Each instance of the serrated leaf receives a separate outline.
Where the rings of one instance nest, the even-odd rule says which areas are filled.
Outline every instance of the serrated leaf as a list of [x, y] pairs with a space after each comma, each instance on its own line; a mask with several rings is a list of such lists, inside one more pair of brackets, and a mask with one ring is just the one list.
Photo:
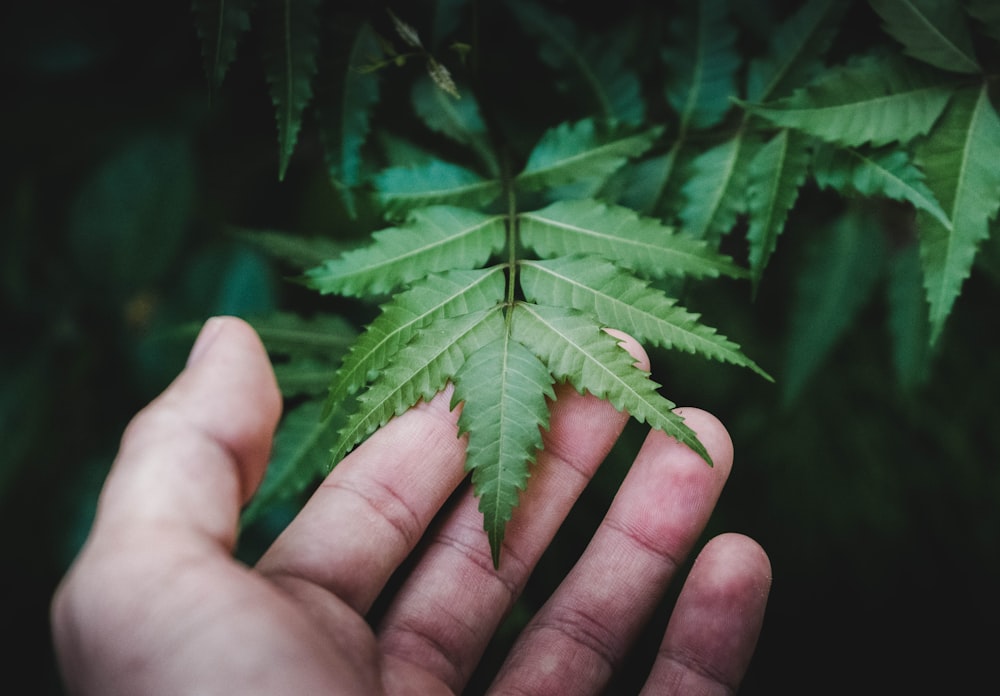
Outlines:
[[758, 151], [750, 163], [748, 173], [747, 190], [749, 221], [747, 236], [749, 244], [749, 259], [754, 289], [758, 287], [768, 262], [776, 247], [779, 235], [783, 232], [788, 213], [793, 207], [808, 173], [811, 154], [806, 137], [783, 129]]
[[814, 235], [804, 262], [798, 270], [789, 322], [788, 347], [785, 370], [779, 381], [783, 388], [784, 405], [791, 404], [811, 377], [822, 365], [864, 304], [871, 298], [875, 283], [884, 267], [885, 251], [883, 236], [880, 229], [858, 211], [851, 211]]
[[965, 280], [969, 275], [978, 246], [989, 234], [989, 220], [996, 215], [1000, 203], [1000, 120], [990, 101], [988, 84], [978, 89], [965, 89], [958, 92], [939, 123], [928, 137], [917, 145], [917, 163], [925, 173], [928, 187], [935, 195], [952, 224], [950, 230], [928, 214], [918, 212], [918, 224], [924, 281], [930, 306], [931, 340], [936, 342]]
[[341, 195], [348, 214], [353, 218], [357, 216], [353, 190], [363, 181], [363, 168], [362, 151], [370, 133], [372, 111], [380, 99], [379, 73], [375, 71], [362, 71], [361, 66], [377, 61], [382, 54], [377, 36], [369, 24], [362, 22], [353, 40], [341, 88], [335, 99], [325, 101], [319, 117], [319, 134], [323, 143], [328, 173], [335, 188]]
[[312, 80], [317, 70], [317, 58], [320, 46], [318, 12], [319, 0], [265, 0], [263, 6], [266, 11], [261, 23], [262, 49], [265, 72], [276, 114], [279, 145], [279, 180], [284, 180], [289, 162], [297, 142], [303, 113], [313, 96]]
[[953, 84], [946, 75], [926, 69], [893, 56], [871, 56], [826, 72], [822, 76], [787, 98], [764, 104], [743, 104], [749, 112], [778, 126], [797, 129], [827, 141], [849, 146], [855, 146], [868, 143], [878, 146], [897, 141], [906, 142], [929, 131], [944, 109], [950, 97]]
[[478, 103], [473, 93], [467, 91], [460, 99], [456, 100], [437, 88], [428, 77], [414, 81], [411, 97], [416, 113], [431, 130], [438, 132], [459, 143], [470, 147], [477, 155], [491, 177], [499, 177], [500, 168], [490, 142], [486, 126], [481, 115]]
[[816, 182], [821, 188], [829, 188], [846, 193], [855, 192], [867, 197], [881, 196], [895, 200], [908, 202], [919, 209], [925, 210], [950, 230], [951, 224], [933, 193], [926, 185], [924, 174], [916, 167], [907, 151], [891, 146], [877, 150], [866, 148], [840, 148], [828, 145], [818, 148], [813, 160], [813, 171]]
[[735, 77], [741, 61], [735, 49], [736, 32], [728, 18], [729, 0], [700, 0], [684, 5], [671, 25], [670, 40], [661, 57], [669, 71], [665, 86], [667, 100], [678, 114], [682, 133], [689, 128], [703, 129], [717, 125], [732, 105], [730, 98], [736, 94]]
[[505, 277], [501, 266], [484, 270], [454, 271], [430, 276], [403, 292], [396, 294], [353, 345], [334, 376], [327, 401], [328, 410], [334, 408], [370, 380], [370, 376], [383, 370], [404, 346], [411, 341], [417, 332], [438, 319], [480, 311], [502, 301], [505, 287]]
[[471, 353], [454, 378], [455, 390], [452, 404], [464, 403], [458, 425], [460, 433], [468, 433], [466, 470], [471, 470], [474, 494], [479, 498], [479, 509], [482, 513], [495, 567], [499, 567], [500, 556], [506, 525], [529, 476], [529, 467], [542, 447], [541, 428], [548, 429], [549, 417], [547, 398], [555, 399], [551, 377], [545, 365], [528, 349], [505, 334]]
[[313, 400], [299, 405], [284, 415], [275, 435], [269, 463], [263, 480], [251, 501], [242, 513], [241, 524], [246, 525], [252, 523], [266, 510], [279, 501], [291, 499], [303, 491], [328, 469], [330, 450], [336, 440], [338, 421], [334, 419], [321, 420], [320, 415], [321, 401]]
[[614, 28], [596, 37], [585, 36], [569, 17], [549, 11], [539, 4], [517, 0], [506, 3], [507, 7], [514, 12], [519, 26], [535, 38], [542, 60], [557, 73], [556, 85], [563, 91], [574, 95], [589, 94], [594, 105], [587, 112], [599, 114], [603, 119], [637, 125], [645, 119], [645, 110], [638, 78], [626, 60], [631, 42], [621, 40]]
[[906, 54], [942, 69], [962, 73], [977, 73], [981, 70], [974, 53], [972, 38], [967, 25], [964, 11], [958, 0], [869, 0], [870, 4], [883, 20], [886, 32], [903, 44]]
[[446, 206], [434, 206], [413, 211], [404, 226], [384, 229], [373, 233], [374, 240], [372, 244], [346, 253], [306, 272], [302, 282], [322, 293], [336, 293], [351, 296], [359, 296], [369, 293], [384, 293], [434, 272], [456, 269], [472, 269], [483, 265], [493, 253], [502, 248], [506, 238], [505, 220], [502, 216], [482, 214], [468, 209]]
[[194, 14], [197, 34], [201, 40], [205, 71], [211, 95], [220, 87], [229, 68], [236, 56], [239, 38], [250, 28], [250, 13], [254, 0], [192, 0], [192, 10]]
[[736, 277], [745, 276], [745, 272], [729, 258], [714, 251], [707, 243], [682, 234], [654, 219], [641, 217], [630, 209], [593, 200], [558, 201], [541, 210], [521, 213], [518, 217], [520, 238], [523, 243], [543, 257], [583, 254], [597, 255], [652, 277], [715, 277], [721, 274]]
[[608, 401], [617, 409], [671, 436], [688, 446], [711, 464], [709, 455], [694, 433], [672, 409], [676, 406], [657, 392], [658, 385], [646, 373], [635, 366], [633, 357], [619, 345], [618, 340], [605, 332], [593, 319], [572, 309], [524, 303], [515, 305], [512, 323], [513, 337], [533, 351], [546, 365], [549, 371], [557, 380], [570, 382], [580, 393], [588, 392]]
[[332, 315], [319, 315], [308, 318], [289, 312], [273, 312], [266, 315], [254, 317], [250, 321], [268, 352], [273, 355], [321, 357], [332, 363], [336, 362], [356, 338], [356, 332], [348, 321], [340, 317]]
[[767, 54], [750, 62], [748, 74], [747, 101], [760, 102], [780, 97], [810, 79], [822, 70], [821, 58], [830, 46], [836, 32], [836, 28], [849, 3], [842, 0], [808, 0], [774, 30], [771, 36]]
[[714, 241], [731, 230], [739, 216], [745, 212], [747, 207], [746, 186], [749, 165], [760, 146], [758, 137], [742, 129], [725, 141], [700, 153], [691, 163], [689, 176], [681, 189], [685, 202], [678, 214], [685, 232], [696, 238]]
[[473, 207], [484, 207], [498, 198], [501, 192], [501, 183], [494, 179], [486, 179], [464, 167], [433, 158], [430, 162], [413, 164], [403, 167], [395, 167], [383, 170], [373, 177], [378, 199], [390, 217], [397, 217], [411, 209], [433, 205], [447, 205]]
[[320, 264], [325, 260], [344, 251], [344, 246], [328, 238], [322, 237], [308, 237], [270, 230], [242, 228], [227, 229], [232, 236], [275, 258], [280, 259], [300, 269]]
[[347, 452], [394, 416], [400, 415], [421, 400], [428, 400], [444, 388], [457, 372], [469, 354], [504, 334], [505, 329], [500, 305], [486, 310], [438, 320], [415, 334], [412, 341], [400, 350], [387, 367], [358, 398], [356, 407], [349, 415], [345, 426], [339, 431], [337, 441], [332, 451], [331, 466], [342, 458]]
[[739, 346], [699, 321], [699, 315], [690, 313], [664, 294], [609, 262], [591, 257], [577, 256], [541, 261], [522, 261], [519, 265], [520, 283], [526, 298], [539, 304], [572, 308], [596, 317], [603, 326], [622, 330], [645, 344], [680, 350], [748, 368], [767, 379], [772, 379], [751, 360], [741, 353]]
[[532, 191], [547, 187], [562, 186], [586, 179], [596, 179], [602, 183], [630, 158], [639, 156], [651, 147], [662, 131], [659, 127], [633, 134], [609, 132], [599, 132], [593, 119], [585, 119], [575, 123], [563, 123], [545, 133], [530, 154], [526, 166], [514, 181], [516, 187], [523, 190]]

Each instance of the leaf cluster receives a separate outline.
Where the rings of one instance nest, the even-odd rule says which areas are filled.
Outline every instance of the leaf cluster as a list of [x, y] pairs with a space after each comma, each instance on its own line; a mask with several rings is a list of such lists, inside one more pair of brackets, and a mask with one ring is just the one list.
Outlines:
[[[881, 277], [888, 276], [897, 356], [935, 345], [1000, 208], [1000, 127], [990, 88], [1000, 17], [988, 2], [805, 0], [786, 13], [781, 3], [636, 3], [611, 27], [601, 11], [565, 10], [537, 0], [481, 4], [458, 1], [334, 11], [320, 1], [261, 0], [275, 18], [262, 21], [265, 68], [279, 126], [279, 176], [284, 178], [305, 113], [312, 106], [326, 171], [348, 217], [379, 219], [368, 242], [303, 268], [300, 281], [319, 292], [378, 302], [381, 308], [337, 365], [312, 442], [333, 451], [332, 464], [386, 421], [453, 384], [472, 477], [496, 564], [505, 530], [541, 443], [554, 383], [565, 382], [602, 398], [708, 456], [648, 374], [639, 371], [605, 328], [624, 330], [650, 346], [680, 350], [767, 374], [728, 340], [676, 301], [688, 283], [743, 277], [755, 293], [805, 190], [832, 194], [845, 204], [804, 269], [793, 333], [808, 350], [796, 352], [791, 391], [806, 378]], [[238, 3], [195, 1], [210, 84], [217, 90], [253, 15]], [[275, 495], [287, 494], [324, 470], [306, 456]], [[332, 44], [319, 39], [331, 22], [352, 38]], [[312, 89], [318, 73], [328, 88], [315, 101]], [[891, 226], [871, 210], [895, 211]]]

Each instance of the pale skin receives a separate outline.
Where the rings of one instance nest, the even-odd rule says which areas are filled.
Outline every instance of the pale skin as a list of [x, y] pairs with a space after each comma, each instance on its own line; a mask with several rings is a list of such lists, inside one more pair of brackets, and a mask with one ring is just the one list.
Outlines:
[[[628, 417], [597, 398], [562, 387], [553, 406], [551, 428], [505, 538], [500, 569], [495, 571], [476, 501], [468, 490], [442, 513], [442, 508], [464, 479], [464, 447], [445, 393], [391, 421], [338, 465], [254, 568], [233, 559], [239, 514], [263, 476], [282, 403], [266, 353], [252, 328], [236, 318], [214, 318], [204, 326], [186, 367], [170, 387], [132, 420], [102, 492], [90, 537], [55, 594], [52, 607], [53, 639], [64, 680], [71, 694], [288, 694], [429, 695], [461, 693], [489, 641], [572, 505], [617, 438]], [[732, 466], [733, 448], [724, 426], [706, 411], [680, 409], [712, 456], [714, 467], [660, 432], [651, 431], [605, 518], [579, 562], [523, 632], [490, 689], [490, 694], [599, 694], [704, 529]], [[727, 532], [703, 546], [684, 584], [642, 694], [732, 694], [742, 680], [758, 638], [771, 579], [769, 560], [759, 545], [746, 536]], [[364, 618], [396, 569], [417, 547], [419, 556], [376, 627]], [[644, 367], [648, 360], [637, 343], [623, 336], [624, 344]]]

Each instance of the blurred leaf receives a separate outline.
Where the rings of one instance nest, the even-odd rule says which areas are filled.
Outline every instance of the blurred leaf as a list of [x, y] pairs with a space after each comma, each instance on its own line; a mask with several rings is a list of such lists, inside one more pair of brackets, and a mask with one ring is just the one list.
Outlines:
[[206, 75], [208, 79], [210, 91], [215, 92], [221, 85], [225, 75], [236, 56], [238, 40], [250, 27], [250, 13], [254, 0], [192, 0], [192, 10], [195, 16], [196, 30], [201, 41]]
[[70, 210], [68, 241], [81, 272], [92, 284], [122, 298], [159, 280], [172, 263], [186, 235], [193, 204], [195, 177], [194, 162], [189, 142], [181, 136], [151, 133], [126, 139], [115, 152], [97, 166], [83, 183]]

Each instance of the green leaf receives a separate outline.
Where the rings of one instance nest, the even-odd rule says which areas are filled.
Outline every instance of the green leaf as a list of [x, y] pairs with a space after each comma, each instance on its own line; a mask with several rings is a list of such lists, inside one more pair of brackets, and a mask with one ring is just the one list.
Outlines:
[[917, 163], [926, 174], [928, 187], [934, 194], [952, 224], [951, 230], [929, 214], [918, 212], [918, 224], [924, 281], [930, 306], [931, 340], [936, 342], [965, 280], [969, 275], [978, 246], [989, 234], [989, 220], [997, 214], [1000, 201], [1000, 120], [990, 101], [988, 83], [979, 88], [959, 90], [941, 120], [928, 137], [916, 146]]
[[319, 132], [324, 148], [325, 160], [330, 178], [335, 188], [341, 195], [348, 214], [353, 218], [357, 216], [353, 190], [364, 180], [362, 150], [370, 134], [372, 111], [380, 98], [379, 74], [375, 71], [363, 71], [360, 67], [377, 59], [381, 52], [377, 36], [369, 24], [362, 23], [354, 37], [348, 57], [348, 62], [339, 92], [332, 98], [323, 100], [319, 116]]
[[885, 248], [881, 230], [859, 211], [852, 210], [827, 228], [819, 230], [812, 238], [804, 263], [798, 270], [791, 310], [786, 366], [779, 382], [783, 387], [783, 401], [786, 406], [793, 403], [807, 382], [822, 365], [866, 302], [870, 300], [876, 282], [884, 268]]
[[908, 202], [917, 208], [927, 211], [950, 230], [951, 223], [932, 192], [926, 185], [924, 174], [916, 167], [907, 151], [891, 146], [877, 150], [866, 148], [840, 148], [828, 145], [818, 148], [813, 160], [814, 178], [821, 188], [831, 188], [841, 192], [855, 192], [867, 197], [882, 196], [894, 200]]
[[500, 556], [506, 525], [518, 503], [519, 492], [526, 487], [530, 467], [542, 445], [541, 428], [548, 429], [549, 417], [547, 398], [554, 399], [553, 381], [545, 365], [527, 348], [505, 334], [470, 355], [454, 377], [455, 389], [452, 406], [463, 403], [459, 424], [459, 433], [468, 433], [466, 470], [471, 470], [474, 494], [479, 498], [479, 509], [482, 513], [495, 567], [499, 567]]
[[705, 150], [692, 161], [690, 174], [681, 189], [685, 202], [678, 214], [685, 232], [696, 238], [712, 241], [729, 232], [735, 224], [738, 217], [747, 210], [746, 188], [749, 165], [760, 146], [757, 136], [747, 133], [745, 129], [740, 129], [736, 134], [720, 144]]
[[849, 146], [855, 146], [867, 143], [878, 146], [897, 141], [906, 142], [929, 131], [944, 109], [951, 95], [952, 81], [947, 75], [926, 69], [893, 56], [872, 56], [829, 71], [790, 97], [766, 104], [743, 104], [749, 112], [782, 127], [795, 128], [827, 141]]
[[275, 436], [269, 463], [263, 481], [243, 513], [241, 523], [247, 525], [258, 519], [261, 514], [278, 502], [291, 499], [303, 491], [328, 469], [330, 450], [336, 441], [338, 420], [334, 419], [320, 419], [321, 402], [317, 400], [305, 401], [284, 415]]
[[586, 179], [595, 178], [603, 182], [630, 158], [639, 156], [651, 147], [662, 131], [659, 127], [633, 134], [598, 131], [593, 119], [586, 119], [575, 123], [564, 123], [546, 132], [530, 154], [525, 168], [515, 179], [515, 186], [520, 189], [530, 191], [569, 184]]
[[312, 80], [317, 69], [317, 58], [320, 44], [319, 37], [320, 22], [318, 16], [319, 0], [264, 0], [265, 13], [260, 23], [262, 30], [262, 49], [265, 72], [276, 114], [279, 145], [279, 180], [283, 180], [298, 138], [303, 112], [313, 96]]
[[519, 265], [521, 286], [527, 299], [545, 305], [570, 307], [596, 317], [602, 326], [622, 330], [645, 344], [680, 350], [748, 368], [770, 381], [769, 376], [741, 352], [739, 346], [720, 335], [714, 329], [699, 322], [699, 316], [688, 312], [658, 290], [609, 262], [587, 256], [575, 256], [542, 261], [522, 261]]
[[351, 348], [337, 372], [330, 387], [327, 403], [328, 410], [335, 408], [369, 381], [370, 377], [382, 371], [417, 333], [436, 320], [486, 309], [502, 300], [505, 287], [503, 268], [499, 266], [483, 270], [455, 271], [427, 277], [408, 290], [397, 294], [366, 329]]
[[506, 238], [505, 219], [501, 216], [487, 215], [466, 209], [447, 206], [434, 206], [413, 211], [403, 227], [389, 228], [373, 233], [374, 242], [368, 246], [353, 250], [306, 272], [303, 280], [306, 285], [323, 293], [336, 293], [351, 296], [359, 296], [369, 293], [383, 293], [432, 273], [454, 269], [472, 269], [483, 265], [491, 255], [502, 247]]
[[842, 0], [808, 0], [772, 32], [767, 54], [750, 62], [748, 75], [747, 100], [751, 102], [761, 102], [782, 96], [820, 72], [823, 66], [819, 59], [825, 54], [833, 39], [838, 24], [849, 3]]
[[657, 392], [658, 384], [651, 380], [648, 374], [635, 366], [633, 357], [619, 345], [618, 340], [607, 333], [591, 318], [571, 309], [524, 303], [515, 305], [512, 321], [513, 337], [531, 349], [546, 365], [549, 371], [557, 380], [570, 382], [580, 393], [588, 392], [611, 403], [615, 408], [671, 436], [688, 446], [711, 464], [709, 455], [694, 433], [672, 409], [676, 406]]
[[456, 100], [437, 87], [428, 76], [414, 82], [411, 95], [416, 113], [432, 131], [438, 132], [463, 145], [470, 147], [478, 156], [490, 176], [496, 178], [500, 173], [500, 168], [491, 144], [486, 126], [482, 118], [479, 107], [474, 95], [468, 90], [464, 91], [461, 98]]
[[320, 264], [327, 259], [344, 251], [344, 246], [328, 238], [317, 236], [309, 237], [271, 230], [241, 228], [233, 228], [226, 231], [233, 237], [275, 258], [286, 262], [300, 269]]
[[941, 69], [963, 73], [978, 73], [981, 69], [975, 57], [972, 39], [961, 4], [956, 0], [869, 0], [871, 7], [883, 18], [885, 31], [904, 45], [906, 54]]
[[348, 416], [346, 424], [340, 431], [332, 452], [331, 466], [340, 460], [347, 452], [394, 416], [400, 415], [422, 399], [428, 400], [444, 388], [448, 381], [453, 378], [469, 354], [486, 344], [502, 336], [505, 331], [500, 305], [489, 309], [439, 320], [414, 335], [412, 341], [400, 350], [391, 364], [375, 378], [369, 389], [359, 394], [356, 407]]
[[626, 61], [632, 42], [624, 39], [613, 28], [597, 37], [583, 35], [568, 17], [548, 11], [540, 4], [517, 0], [506, 3], [516, 16], [519, 27], [535, 37], [541, 59], [555, 71], [559, 78], [556, 83], [561, 90], [574, 96], [588, 94], [593, 106], [586, 111], [599, 114], [602, 119], [631, 124], [643, 123], [645, 111], [638, 78]]
[[681, 133], [690, 128], [709, 128], [718, 124], [732, 105], [730, 98], [736, 94], [735, 78], [741, 62], [735, 49], [736, 33], [729, 19], [729, 0], [700, 0], [682, 6], [678, 15], [671, 25], [669, 45], [662, 51], [662, 58], [669, 72], [665, 87], [667, 100], [679, 115]]
[[192, 0], [192, 10], [194, 14], [197, 33], [201, 40], [205, 71], [211, 94], [220, 87], [229, 68], [236, 56], [239, 38], [250, 28], [250, 13], [254, 0]]
[[734, 277], [746, 276], [745, 271], [728, 258], [714, 251], [706, 242], [681, 234], [654, 219], [641, 217], [630, 209], [593, 200], [558, 201], [541, 210], [521, 213], [518, 217], [521, 242], [543, 257], [583, 254], [599, 255], [620, 265], [653, 277], [715, 277], [721, 274]]
[[484, 178], [472, 171], [460, 166], [435, 159], [428, 162], [386, 169], [374, 176], [373, 182], [377, 191], [377, 198], [389, 215], [396, 217], [415, 208], [434, 205], [447, 205], [473, 207], [484, 207], [498, 198], [501, 192], [501, 183], [497, 180]]
[[755, 291], [760, 282], [765, 268], [776, 247], [779, 235], [783, 232], [788, 213], [793, 207], [808, 174], [811, 152], [807, 146], [807, 139], [793, 132], [782, 130], [757, 152], [749, 166], [747, 186], [749, 225], [747, 236], [749, 243], [749, 258]]

